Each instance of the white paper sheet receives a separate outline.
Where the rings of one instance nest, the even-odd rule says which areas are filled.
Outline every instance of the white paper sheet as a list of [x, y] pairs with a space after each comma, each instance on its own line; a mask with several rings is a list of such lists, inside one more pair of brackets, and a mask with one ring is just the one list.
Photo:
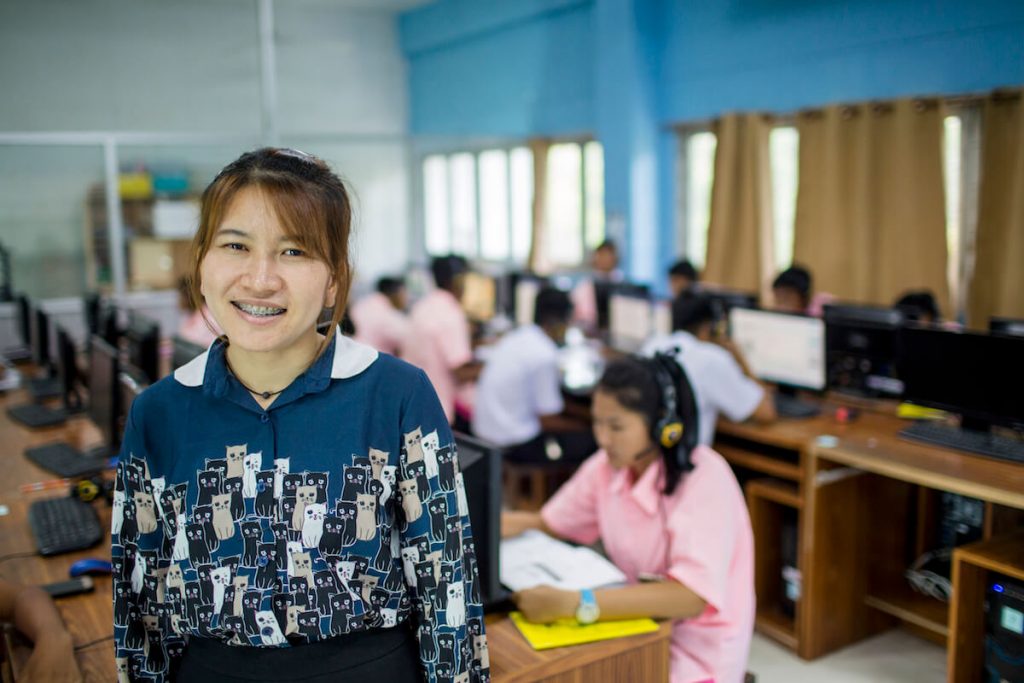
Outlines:
[[501, 541], [500, 582], [511, 590], [516, 591], [540, 585], [547, 585], [567, 590], [579, 590], [627, 582], [625, 575], [607, 559], [589, 548], [573, 546], [553, 538], [539, 531], [528, 531], [522, 535]]

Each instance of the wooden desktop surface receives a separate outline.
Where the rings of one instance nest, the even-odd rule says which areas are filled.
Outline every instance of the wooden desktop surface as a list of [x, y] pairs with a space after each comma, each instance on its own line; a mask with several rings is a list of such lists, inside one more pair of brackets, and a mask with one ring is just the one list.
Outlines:
[[[626, 681], [667, 682], [671, 625], [664, 623], [656, 633], [540, 652], [533, 650], [506, 616], [492, 615], [486, 620], [492, 678], [497, 683], [578, 683]], [[36, 550], [27, 522], [27, 508], [33, 500], [66, 494], [64, 488], [29, 494], [20, 493], [20, 484], [52, 480], [57, 477], [28, 461], [22, 454], [26, 447], [63, 439], [82, 449], [99, 442], [99, 431], [83, 417], [74, 418], [64, 425], [35, 431], [12, 422], [5, 409], [28, 400], [23, 391], [0, 396], [0, 436], [3, 476], [0, 486], [0, 505], [8, 506], [8, 514], [0, 517], [0, 556]], [[76, 647], [86, 646], [75, 654], [86, 681], [109, 682], [116, 678], [113, 654], [113, 615], [110, 577], [95, 577], [95, 591], [56, 601]], [[33, 557], [10, 559], [0, 563], [0, 577], [25, 584], [43, 584], [66, 580], [71, 563], [87, 557], [109, 557], [109, 531], [103, 543], [91, 549], [49, 558]], [[9, 632], [5, 639], [11, 655], [9, 663], [15, 678], [31, 652], [30, 645], [19, 636]], [[105, 528], [109, 528], [110, 509], [102, 503], [95, 504]]]

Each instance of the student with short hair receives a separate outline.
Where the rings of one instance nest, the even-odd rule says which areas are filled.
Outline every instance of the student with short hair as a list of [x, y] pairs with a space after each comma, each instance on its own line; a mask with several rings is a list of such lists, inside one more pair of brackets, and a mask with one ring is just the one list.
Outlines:
[[811, 303], [812, 291], [812, 277], [809, 271], [801, 266], [794, 265], [779, 273], [772, 284], [773, 300], [773, 309], [782, 312], [806, 314]]
[[587, 545], [600, 541], [610, 560], [627, 576], [627, 585], [576, 592], [542, 585], [516, 593], [513, 598], [528, 621], [543, 623], [574, 617], [581, 623], [639, 617], [672, 620], [669, 669], [671, 683], [741, 683], [744, 678], [755, 618], [753, 535], [743, 493], [728, 463], [713, 449], [696, 443], [697, 406], [682, 368], [669, 356], [650, 358], [627, 357], [608, 366], [593, 396], [593, 429], [599, 448], [539, 512], [505, 512], [502, 516], [502, 535], [507, 538], [533, 528], [572, 542]]
[[699, 285], [699, 275], [696, 269], [689, 260], [683, 259], [673, 264], [668, 271], [670, 289], [672, 294], [673, 299]]
[[543, 462], [549, 460], [548, 439], [555, 439], [562, 461], [579, 461], [590, 455], [596, 448], [588, 423], [578, 417], [565, 414], [565, 404], [561, 391], [558, 346], [562, 344], [572, 313], [572, 305], [567, 293], [552, 287], [543, 287], [535, 299], [534, 323], [522, 326], [506, 334], [491, 350], [478, 382], [472, 428], [473, 434], [505, 448], [505, 458], [521, 462]]
[[618, 249], [615, 242], [609, 238], [595, 248], [591, 258], [591, 274], [579, 281], [572, 291], [571, 298], [574, 308], [574, 321], [589, 331], [597, 331], [599, 317], [599, 307], [597, 287], [601, 284], [621, 282], [623, 277], [618, 267], [619, 260]]
[[685, 370], [695, 393], [699, 410], [699, 443], [706, 445], [713, 443], [718, 415], [723, 414], [732, 421], [739, 422], [751, 419], [764, 424], [777, 418], [771, 394], [752, 374], [737, 347], [727, 340], [716, 342], [714, 332], [714, 309], [708, 295], [682, 293], [672, 303], [673, 334], [649, 340], [643, 348], [643, 355], [651, 356], [658, 352], [673, 354]]
[[918, 322], [927, 324], [942, 323], [941, 311], [931, 290], [917, 290], [906, 292], [896, 300], [893, 307], [903, 313], [905, 320], [912, 322]]
[[419, 300], [412, 308], [409, 318], [410, 325], [400, 349], [401, 357], [426, 372], [437, 393], [449, 422], [454, 421], [457, 395], [460, 385], [476, 381], [482, 365], [474, 361], [469, 321], [461, 305], [465, 274], [470, 268], [462, 256], [452, 254], [434, 258], [430, 264], [437, 288]]
[[408, 333], [409, 322], [405, 312], [407, 304], [407, 294], [405, 284], [401, 278], [389, 277], [381, 277], [377, 283], [376, 291], [363, 297], [350, 307], [349, 314], [355, 329], [355, 339], [376, 349], [381, 352], [397, 355], [400, 345]]

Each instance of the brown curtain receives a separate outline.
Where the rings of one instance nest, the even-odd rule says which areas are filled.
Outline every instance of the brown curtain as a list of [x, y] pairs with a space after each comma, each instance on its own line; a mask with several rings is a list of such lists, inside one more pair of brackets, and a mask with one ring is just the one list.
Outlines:
[[1024, 103], [1021, 91], [1007, 93], [996, 93], [984, 101], [982, 117], [982, 144], [978, 218], [974, 269], [969, 292], [968, 316], [971, 327], [986, 328], [990, 316], [1024, 317]]
[[545, 240], [545, 219], [547, 163], [547, 155], [550, 144], [550, 140], [536, 138], [530, 140], [528, 145], [532, 153], [534, 190], [532, 206], [532, 232], [527, 267], [530, 271], [541, 272], [546, 270], [547, 259], [543, 251]]
[[772, 202], [768, 139], [771, 127], [770, 121], [760, 114], [729, 114], [719, 120], [716, 127], [717, 141], [705, 270], [701, 278], [708, 283], [741, 290], [762, 292], [772, 273]]
[[846, 301], [891, 305], [900, 294], [911, 289], [931, 289], [943, 311], [949, 313], [942, 150], [943, 120], [937, 101], [901, 100], [892, 102], [832, 107], [799, 115], [799, 186], [795, 222], [794, 261], [812, 270], [815, 292], [831, 294]]

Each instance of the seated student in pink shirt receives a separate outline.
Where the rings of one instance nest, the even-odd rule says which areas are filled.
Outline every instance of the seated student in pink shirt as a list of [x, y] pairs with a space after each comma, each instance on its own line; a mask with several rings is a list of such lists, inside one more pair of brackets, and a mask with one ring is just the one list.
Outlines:
[[670, 658], [670, 683], [740, 683], [744, 678], [755, 617], [752, 532], [743, 494], [728, 464], [718, 453], [697, 443], [696, 403], [683, 369], [667, 355], [646, 359], [631, 357], [610, 363], [595, 392], [593, 403], [593, 428], [599, 449], [539, 512], [504, 512], [501, 533], [508, 537], [534, 528], [569, 541], [588, 545], [600, 540], [609, 557], [629, 579], [627, 585], [589, 591], [568, 591], [543, 586], [519, 592], [513, 598], [528, 620], [543, 623], [572, 616], [583, 622], [639, 617], [674, 620]]
[[425, 371], [437, 394], [449, 422], [454, 420], [456, 396], [461, 385], [476, 381], [482, 366], [473, 359], [470, 325], [461, 304], [465, 275], [469, 268], [465, 258], [455, 255], [434, 258], [431, 267], [437, 288], [422, 298], [411, 308], [409, 328], [399, 352], [403, 359]]
[[392, 355], [397, 355], [401, 344], [408, 332], [409, 322], [405, 312], [407, 305], [407, 293], [404, 281], [399, 278], [383, 277], [378, 280], [376, 291], [361, 298], [353, 304], [349, 310], [350, 319], [355, 328], [355, 340]]

